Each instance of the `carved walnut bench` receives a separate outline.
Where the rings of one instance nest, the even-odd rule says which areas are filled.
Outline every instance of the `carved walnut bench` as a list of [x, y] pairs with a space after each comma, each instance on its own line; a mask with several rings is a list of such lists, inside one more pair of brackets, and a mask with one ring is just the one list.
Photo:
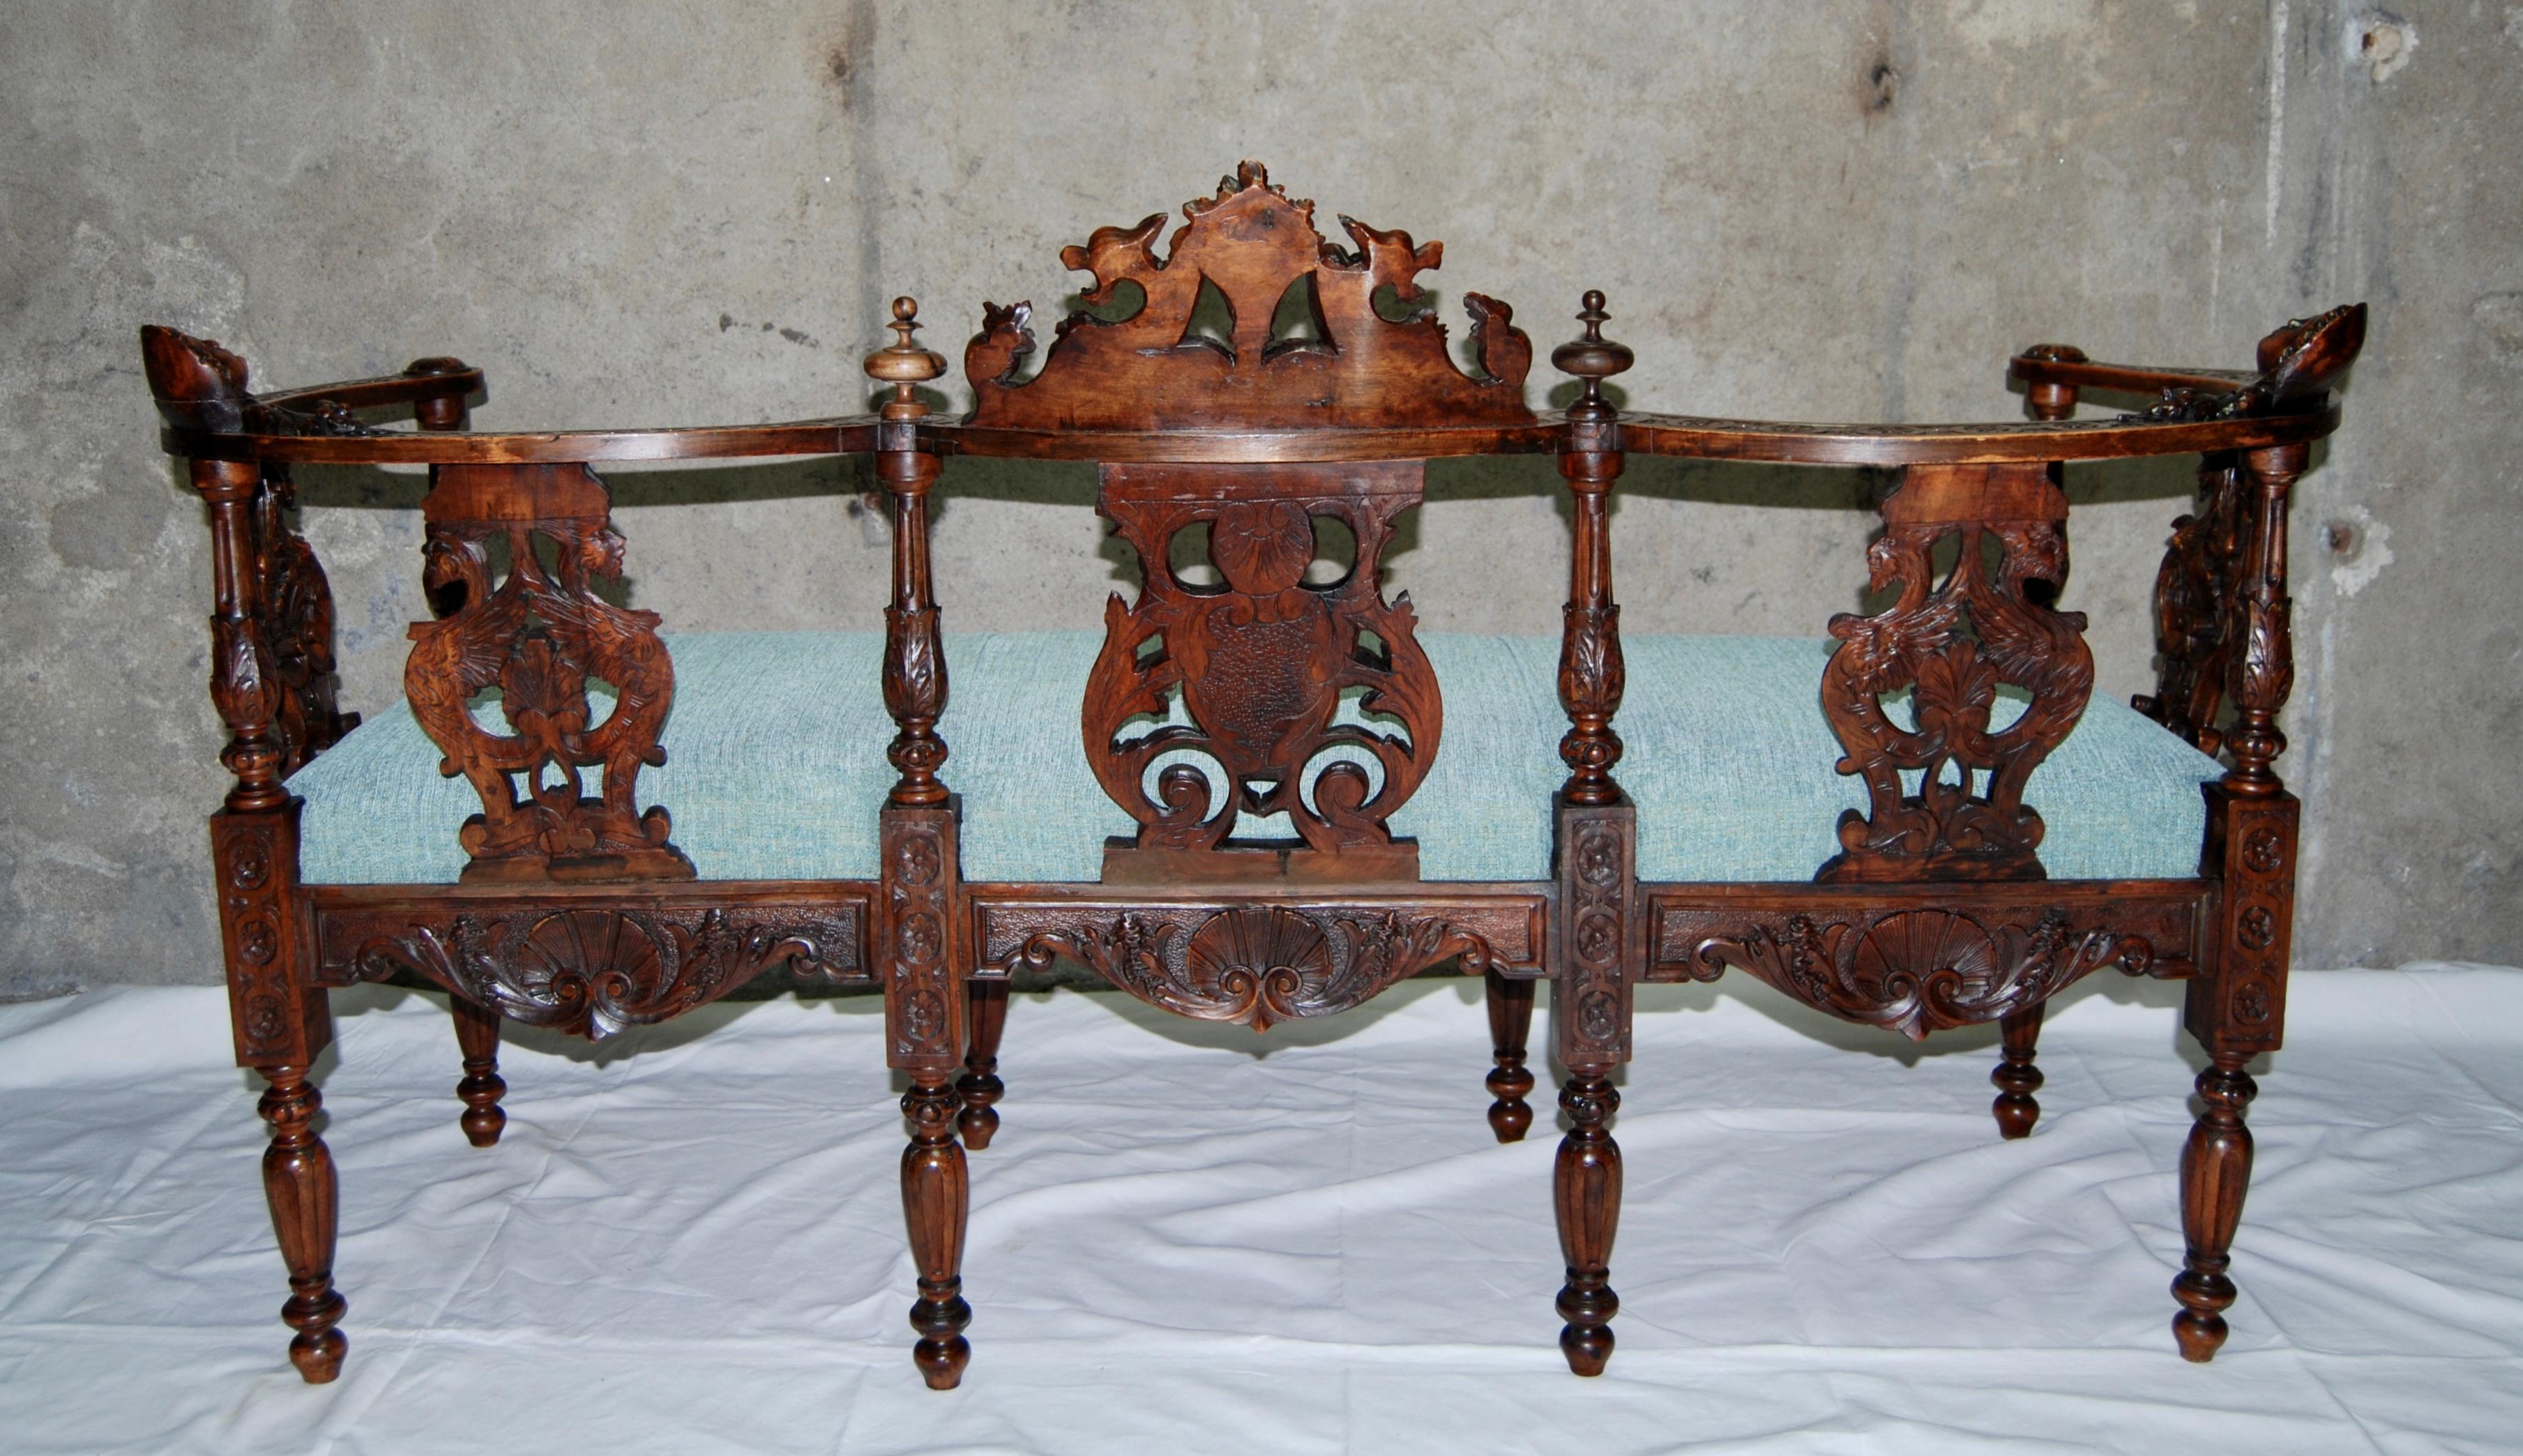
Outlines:
[[[1250, 163], [1191, 205], [1161, 258], [1162, 211], [1062, 254], [1096, 282], [1035, 367], [1029, 305], [990, 306], [964, 357], [972, 413], [939, 419], [915, 388], [943, 375], [905, 299], [867, 371], [893, 391], [880, 415], [726, 429], [492, 435], [465, 429], [480, 371], [430, 358], [394, 377], [256, 397], [236, 355], [165, 328], [142, 331], [166, 441], [209, 504], [214, 550], [213, 682], [236, 785], [211, 823], [238, 1057], [267, 1078], [265, 1182], [291, 1284], [292, 1359], [309, 1382], [332, 1379], [347, 1349], [332, 1271], [337, 1190], [308, 1071], [330, 1037], [330, 988], [418, 974], [452, 994], [466, 1136], [489, 1147], [503, 1127], [496, 1051], [502, 1019], [596, 1035], [679, 1015], [766, 973], [882, 991], [886, 1062], [910, 1078], [902, 1189], [918, 1284], [916, 1360], [931, 1386], [954, 1386], [969, 1358], [961, 1276], [969, 1149], [991, 1141], [1008, 974], [1066, 957], [1168, 1010], [1254, 1025], [1343, 1010], [1433, 966], [1487, 977], [1496, 1137], [1529, 1129], [1527, 1031], [1536, 981], [1550, 979], [1567, 1132], [1556, 1164], [1564, 1355], [1580, 1375], [1605, 1368], [1617, 1304], [1607, 1274], [1622, 1187], [1611, 1073], [1629, 1056], [1634, 986], [1744, 970], [1813, 1007], [1908, 1034], [1999, 1021], [1998, 1125], [2022, 1138], [2037, 1119], [2035, 1043], [2046, 999], [2097, 968], [2188, 980], [2186, 1023], [2211, 1057], [2180, 1179], [2187, 1248], [2173, 1332], [2185, 1357], [2207, 1360], [2224, 1339], [2228, 1258], [2250, 1164], [2248, 1058], [2279, 1045], [2298, 811], [2272, 770], [2291, 675], [2284, 537], [2288, 497], [2364, 334], [2361, 305], [2286, 326], [2248, 372], [2118, 367], [2052, 346], [2014, 358], [2034, 421], [1972, 426], [1805, 426], [1618, 413], [1598, 386], [1631, 364], [1589, 293], [1582, 337], [1551, 356], [1583, 389], [1559, 418], [1526, 404], [1531, 346], [1503, 303], [1468, 293], [1470, 369], [1458, 366], [1415, 281], [1441, 250], [1343, 218], [1346, 249]], [[880, 631], [679, 635], [595, 589], [624, 570], [599, 462], [869, 453], [893, 502], [892, 598]], [[1896, 469], [1860, 584], [1889, 600], [1811, 640], [1619, 634], [1607, 498], [1632, 452]], [[1102, 633], [946, 634], [934, 599], [926, 502], [954, 455], [1097, 460], [1100, 510], [1138, 557], [1142, 587], [1109, 601]], [[1559, 641], [1420, 634], [1410, 600], [1383, 595], [1381, 559], [1433, 456], [1550, 455], [1574, 499], [1565, 634]], [[434, 619], [412, 627], [404, 701], [364, 723], [334, 708], [328, 587], [288, 519], [296, 462], [429, 464], [423, 573]], [[2054, 609], [2067, 569], [2063, 461], [2199, 453], [2202, 503], [2177, 522], [2157, 590], [2163, 690], [2130, 708], [2093, 700], [2082, 616]], [[2072, 419], [2085, 390], [2145, 400], [2135, 414]]]

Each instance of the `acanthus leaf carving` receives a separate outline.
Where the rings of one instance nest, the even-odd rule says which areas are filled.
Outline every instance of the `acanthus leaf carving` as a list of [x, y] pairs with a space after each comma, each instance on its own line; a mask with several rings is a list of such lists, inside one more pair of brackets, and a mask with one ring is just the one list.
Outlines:
[[1454, 921], [1399, 909], [1349, 912], [1315, 907], [1238, 906], [1174, 912], [1151, 908], [1042, 928], [1028, 935], [1007, 963], [1039, 970], [1064, 956], [1084, 963], [1113, 984], [1162, 1009], [1193, 1018], [1246, 1024], [1261, 1032], [1281, 1021], [1328, 1014], [1359, 1006], [1387, 987], [1432, 965], [1454, 959], [1470, 973], [1485, 972], [1496, 961], [1488, 939]]
[[713, 1001], [766, 971], [781, 970], [801, 978], [858, 981], [858, 919], [855, 911], [630, 911], [592, 907], [554, 910], [547, 905], [514, 910], [464, 909], [441, 920], [405, 915], [328, 916], [324, 926], [328, 967], [340, 981], [379, 980], [404, 971], [419, 974], [511, 1020], [599, 1039], [632, 1026], [660, 1022]]
[[1736, 933], [1704, 936], [1692, 947], [1689, 971], [1694, 979], [1713, 980], [1729, 966], [1747, 971], [1809, 1005], [1857, 1023], [1882, 1026], [1919, 1041], [1931, 1031], [1987, 1022], [2037, 1004], [2096, 968], [2112, 963], [2134, 975], [2148, 972], [2157, 955], [2145, 938], [2096, 924], [2078, 930], [2058, 908], [2046, 910], [2032, 924], [2003, 923], [1993, 932], [1973, 916], [1941, 909], [1920, 908], [1855, 917], [1821, 917], [1803, 913], [1763, 919]]

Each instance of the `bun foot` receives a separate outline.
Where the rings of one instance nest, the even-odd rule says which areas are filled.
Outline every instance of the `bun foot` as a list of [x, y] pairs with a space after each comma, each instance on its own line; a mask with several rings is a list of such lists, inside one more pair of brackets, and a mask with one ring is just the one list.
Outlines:
[[1559, 1338], [1560, 1346], [1569, 1368], [1580, 1377], [1595, 1377], [1604, 1373], [1615, 1343], [1613, 1333], [1608, 1326], [1584, 1327], [1570, 1325], [1564, 1327]]
[[1525, 1099], [1535, 1085], [1535, 1075], [1523, 1065], [1500, 1066], [1488, 1075], [1487, 1084], [1495, 1099], [1487, 1114], [1497, 1140], [1503, 1145], [1522, 1141], [1534, 1120], [1533, 1110]]
[[294, 1297], [283, 1305], [282, 1320], [298, 1331], [289, 1347], [289, 1359], [308, 1385], [331, 1384], [338, 1376], [347, 1353], [348, 1338], [334, 1326], [347, 1311], [347, 1301], [339, 1292], [327, 1289], [320, 1297]]
[[960, 1332], [969, 1325], [972, 1311], [968, 1302], [956, 1293], [941, 1299], [923, 1298], [912, 1307], [911, 1324], [925, 1337], [915, 1345], [914, 1358], [928, 1388], [941, 1390], [957, 1388], [970, 1359], [971, 1345]]

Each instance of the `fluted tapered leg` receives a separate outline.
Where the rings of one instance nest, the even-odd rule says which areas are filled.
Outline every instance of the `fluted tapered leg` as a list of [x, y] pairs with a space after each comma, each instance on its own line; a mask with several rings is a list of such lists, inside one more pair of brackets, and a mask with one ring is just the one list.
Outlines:
[[1521, 1142], [1534, 1119], [1526, 1098], [1535, 1085], [1535, 1077], [1526, 1064], [1528, 1035], [1535, 999], [1535, 981], [1507, 978], [1493, 969], [1486, 974], [1486, 1001], [1494, 1047], [1494, 1067], [1485, 1082], [1495, 1099], [1486, 1115], [1500, 1143]]
[[902, 1100], [912, 1136], [901, 1163], [902, 1197], [920, 1296], [910, 1311], [911, 1325], [922, 1336], [915, 1347], [915, 1360], [931, 1389], [948, 1389], [958, 1385], [971, 1353], [962, 1332], [971, 1320], [971, 1308], [961, 1294], [960, 1260], [969, 1212], [969, 1182], [964, 1151], [955, 1138], [956, 1093], [943, 1082], [916, 1083]]
[[969, 1049], [965, 1061], [965, 1072], [956, 1085], [963, 1105], [957, 1121], [964, 1146], [971, 1151], [986, 1150], [1001, 1121], [994, 1105], [1004, 1094], [1004, 1083], [996, 1073], [999, 1046], [1008, 1007], [1008, 985], [1003, 981], [975, 980], [968, 984]]
[[2003, 1016], [2001, 1024], [2003, 1042], [2002, 1060], [1989, 1076], [1992, 1084], [2000, 1090], [1991, 1109], [2004, 1139], [2012, 1140], [2029, 1136], [2041, 1110], [2034, 1095], [2047, 1079], [2033, 1062], [2046, 1003], [2038, 1003]]
[[2253, 1140], [2243, 1117], [2257, 1091], [2256, 1083], [2242, 1068], [2247, 1057], [2220, 1055], [2197, 1079], [2197, 1089], [2205, 1104], [2185, 1146], [2180, 1168], [2183, 1230], [2186, 1244], [2185, 1265], [2171, 1289], [2183, 1308], [2173, 1317], [2172, 1330], [2182, 1357], [2198, 1363], [2211, 1360], [2229, 1333], [2222, 1313], [2238, 1296], [2228, 1273], [2231, 1246], [2245, 1199], [2253, 1158]]
[[507, 1086], [498, 1071], [498, 1052], [500, 1030], [499, 1014], [458, 995], [452, 998], [451, 1005], [464, 1074], [455, 1091], [466, 1107], [458, 1122], [471, 1146], [482, 1148], [496, 1145], [504, 1126], [505, 1114], [500, 1104]]
[[297, 1332], [290, 1345], [290, 1359], [308, 1384], [324, 1384], [336, 1379], [347, 1350], [347, 1339], [336, 1327], [348, 1304], [331, 1283], [338, 1215], [337, 1176], [329, 1150], [313, 1130], [311, 1122], [321, 1107], [320, 1097], [302, 1067], [276, 1066], [262, 1071], [270, 1085], [260, 1100], [259, 1112], [271, 1130], [262, 1164], [264, 1188], [293, 1294], [282, 1307], [282, 1319]]
[[1608, 1282], [1608, 1260], [1616, 1233], [1622, 1194], [1621, 1152], [1605, 1126], [1619, 1104], [1619, 1095], [1604, 1074], [1572, 1072], [1558, 1099], [1572, 1123], [1558, 1150], [1554, 1172], [1554, 1201], [1567, 1277], [1555, 1305], [1565, 1322], [1559, 1341], [1570, 1368], [1581, 1377], [1601, 1374], [1615, 1345], [1610, 1324], [1620, 1304]]

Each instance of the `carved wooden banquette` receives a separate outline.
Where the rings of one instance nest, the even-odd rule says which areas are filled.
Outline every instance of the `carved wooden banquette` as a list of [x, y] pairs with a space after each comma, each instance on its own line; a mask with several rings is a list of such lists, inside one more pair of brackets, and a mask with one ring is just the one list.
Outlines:
[[[1809, 426], [1619, 413], [1598, 386], [1631, 365], [1594, 293], [1552, 362], [1581, 388], [1557, 418], [1526, 405], [1531, 346], [1504, 304], [1469, 292], [1465, 368], [1416, 283], [1441, 249], [1342, 217], [1345, 247], [1249, 163], [1159, 246], [1167, 214], [1099, 231], [1061, 257], [1095, 282], [1038, 360], [1029, 305], [990, 306], [964, 358], [975, 406], [960, 423], [933, 415], [916, 388], [944, 374], [904, 299], [867, 372], [891, 390], [877, 415], [738, 428], [544, 434], [468, 432], [480, 371], [437, 357], [391, 377], [256, 397], [236, 355], [164, 328], [142, 330], [165, 440], [208, 504], [214, 551], [213, 686], [235, 784], [211, 823], [237, 1057], [267, 1080], [265, 1183], [290, 1284], [291, 1357], [309, 1382], [333, 1379], [347, 1350], [333, 1275], [337, 1185], [308, 1072], [330, 1038], [329, 989], [413, 973], [452, 993], [465, 1136], [489, 1147], [503, 1127], [496, 1051], [502, 1019], [595, 1035], [681, 1014], [766, 973], [882, 992], [886, 1063], [909, 1078], [902, 1190], [917, 1279], [915, 1360], [930, 1386], [953, 1386], [965, 1369], [967, 1154], [991, 1141], [1008, 975], [1067, 957], [1167, 1010], [1256, 1026], [1344, 1010], [1432, 966], [1487, 978], [1495, 1137], [1525, 1136], [1534, 984], [1550, 980], [1566, 1130], [1554, 1169], [1566, 1362], [1592, 1375], [1610, 1357], [1622, 1156], [1610, 1133], [1638, 984], [1746, 972], [1827, 1012], [1909, 1034], [1999, 1021], [1996, 1121], [2009, 1139], [2032, 1130], [2044, 1001], [2095, 969], [2188, 981], [2185, 1020], [2210, 1059], [2179, 1179], [2187, 1254], [2173, 1286], [2179, 1352], [2206, 1361], [2225, 1339], [2229, 1258], [2251, 1160], [2249, 1059], [2281, 1040], [2298, 810], [2273, 769], [2292, 674], [2286, 551], [2288, 499], [2364, 334], [2361, 305], [2285, 326], [2247, 372], [2123, 367], [2045, 345], [2012, 360], [2034, 420], [1975, 426]], [[599, 462], [867, 453], [892, 501], [892, 600], [859, 668], [895, 725], [883, 767], [799, 775], [790, 792], [839, 776], [826, 832], [866, 840], [860, 859], [777, 874], [744, 858], [760, 826], [665, 766], [701, 732], [659, 620], [596, 589], [624, 569]], [[1610, 571], [1609, 497], [1631, 453], [1892, 470], [1861, 583], [1888, 605], [1828, 622], [1829, 644], [1738, 642], [1747, 661], [1788, 663], [1774, 733], [1674, 719], [1678, 706], [1725, 689], [1687, 638], [1622, 640]], [[1096, 460], [1100, 510], [1138, 558], [1140, 589], [1111, 598], [1092, 659], [1025, 648], [1032, 677], [967, 683], [1085, 775], [1121, 816], [1066, 876], [981, 873], [991, 835], [1079, 835], [976, 729], [959, 765], [928, 538], [928, 495], [958, 454]], [[461, 781], [456, 810], [410, 830], [372, 816], [319, 832], [328, 767], [388, 728], [336, 710], [326, 580], [289, 519], [298, 462], [429, 464], [423, 575], [436, 619], [412, 627], [403, 773]], [[1397, 517], [1422, 503], [1427, 459], [1496, 452], [1551, 456], [1574, 512], [1563, 639], [1537, 649], [1557, 693], [1440, 680], [1441, 642], [1381, 581]], [[2163, 689], [2129, 709], [2095, 703], [2082, 616], [2054, 608], [2067, 569], [2065, 461], [2197, 453], [2199, 507], [2176, 521], [2157, 590]], [[2043, 808], [2041, 768], [2076, 734], [2134, 731], [2169, 771], [2177, 811], [2086, 840], [2083, 874], [2044, 864], [2081, 817]], [[1672, 848], [1741, 774], [1677, 779], [1674, 763], [1712, 747], [1772, 762], [1849, 806], [1765, 869], [1754, 826], [1786, 817], [1760, 797]], [[1531, 846], [1466, 873], [1475, 814], [1441, 793], [1445, 745], [1468, 734], [1496, 758], [1461, 775], [1529, 786], [1484, 808]], [[310, 873], [378, 845], [458, 856], [452, 872]], [[2086, 390], [2144, 401], [2128, 415], [2072, 418]], [[739, 819], [730, 850], [693, 856], [707, 814]], [[1318, 541], [1336, 526], [1355, 555], [1319, 572]], [[2100, 800], [2139, 792], [2102, 770]]]

